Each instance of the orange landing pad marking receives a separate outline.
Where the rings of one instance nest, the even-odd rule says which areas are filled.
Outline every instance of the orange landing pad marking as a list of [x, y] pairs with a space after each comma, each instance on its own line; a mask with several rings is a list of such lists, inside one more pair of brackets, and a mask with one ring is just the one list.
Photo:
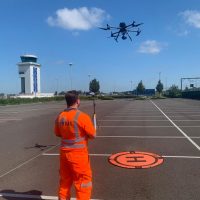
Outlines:
[[152, 153], [144, 152], [131, 151], [129, 152], [122, 152], [111, 155], [108, 159], [109, 162], [114, 165], [119, 167], [131, 169], [143, 169], [150, 168], [154, 167], [163, 163], [164, 159], [160, 156]]

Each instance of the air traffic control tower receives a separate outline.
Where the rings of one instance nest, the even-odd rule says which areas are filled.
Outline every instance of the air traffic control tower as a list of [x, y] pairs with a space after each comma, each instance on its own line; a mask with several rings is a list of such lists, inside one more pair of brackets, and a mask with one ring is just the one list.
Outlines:
[[21, 62], [17, 63], [18, 67], [19, 76], [21, 80], [21, 94], [35, 94], [35, 95], [41, 92], [40, 89], [40, 69], [41, 65], [37, 63], [37, 56], [33, 55], [22, 55], [21, 58]]

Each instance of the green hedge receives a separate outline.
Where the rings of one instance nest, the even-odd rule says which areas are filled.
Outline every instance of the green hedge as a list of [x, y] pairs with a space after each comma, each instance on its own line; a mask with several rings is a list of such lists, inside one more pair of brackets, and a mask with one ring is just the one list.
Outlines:
[[[44, 102], [57, 101], [63, 101], [65, 100], [64, 96], [57, 96], [53, 97], [46, 97], [40, 98], [36, 97], [31, 99], [29, 98], [16, 98], [0, 99], [0, 105], [10, 105], [23, 104]], [[148, 97], [144, 96], [126, 95], [115, 95], [113, 96], [101, 96], [95, 97], [96, 101], [97, 99], [102, 100], [106, 100], [123, 99], [131, 99], [140, 100], [144, 100], [152, 98], [160, 99], [165, 97]], [[80, 99], [83, 100], [92, 100], [95, 98], [91, 96], [80, 96]]]
[[64, 100], [64, 97], [62, 96], [57, 96], [55, 97], [48, 97], [38, 98], [36, 97], [31, 99], [29, 98], [12, 98], [4, 99], [0, 99], [0, 105], [13, 105], [20, 104], [35, 103], [43, 102], [56, 101], [60, 101]]
[[182, 95], [183, 98], [196, 99], [200, 99], [200, 91], [184, 91], [183, 90]]
[[124, 99], [129, 98], [131, 99], [132, 98], [136, 98], [138, 96], [132, 95], [112, 95], [111, 97], [115, 99], [123, 99], [126, 98]]

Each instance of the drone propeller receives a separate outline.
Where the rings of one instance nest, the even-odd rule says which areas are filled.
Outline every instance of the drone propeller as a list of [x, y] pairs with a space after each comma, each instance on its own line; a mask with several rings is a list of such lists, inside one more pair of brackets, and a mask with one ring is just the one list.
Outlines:
[[140, 36], [141, 31], [138, 27], [138, 30], [133, 30], [135, 31], [129, 30], [127, 31], [129, 32], [135, 32], [137, 37], [139, 34]]
[[118, 41], [118, 37], [116, 37], [114, 38], [117, 43]]
[[110, 30], [111, 28], [107, 23], [107, 27], [105, 28], [99, 27], [100, 29], [105, 30]]
[[134, 28], [134, 26], [136, 22], [133, 20], [133, 23], [131, 24]]
[[132, 24], [133, 27], [137, 27], [145, 23], [140, 23], [138, 24]]
[[136, 36], [140, 35], [141, 31], [142, 30], [138, 29], [136, 35]]

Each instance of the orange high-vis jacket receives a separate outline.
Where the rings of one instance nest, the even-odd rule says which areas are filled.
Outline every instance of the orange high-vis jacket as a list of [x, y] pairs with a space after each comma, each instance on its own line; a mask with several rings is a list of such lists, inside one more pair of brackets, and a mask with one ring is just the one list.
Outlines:
[[96, 132], [91, 120], [89, 116], [86, 114], [82, 112], [77, 109], [72, 108], [68, 108], [59, 114], [55, 122], [54, 133], [55, 131], [56, 136], [61, 137], [61, 149], [67, 150], [71, 150], [87, 148], [87, 144], [88, 138], [93, 138], [96, 136]]

